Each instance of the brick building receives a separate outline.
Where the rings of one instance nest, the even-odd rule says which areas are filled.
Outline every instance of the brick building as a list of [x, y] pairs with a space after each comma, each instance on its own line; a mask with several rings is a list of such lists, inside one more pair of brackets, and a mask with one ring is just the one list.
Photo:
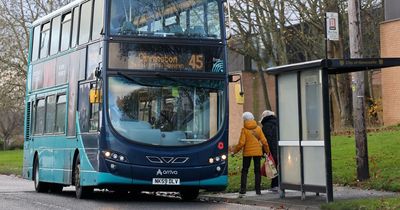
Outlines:
[[[383, 115], [383, 122], [385, 126], [391, 125], [395, 125], [400, 123], [400, 81], [399, 83], [400, 75], [400, 67], [395, 67], [391, 68], [387, 68], [381, 72], [382, 97]], [[381, 48], [381, 57], [400, 57], [400, 13], [398, 12], [400, 9], [400, 1], [396, 0], [385, 0], [385, 20], [380, 26]]]
[[[253, 68], [246, 58], [232, 51], [228, 51], [228, 69], [230, 74], [239, 75], [234, 77], [234, 80], [241, 78], [241, 81], [234, 82], [229, 84], [229, 112], [230, 110], [229, 119], [229, 145], [233, 145], [237, 143], [239, 139], [241, 128], [243, 127], [242, 112], [249, 111], [253, 113], [258, 122], [260, 114], [266, 109], [264, 98], [264, 94], [261, 88], [262, 87], [261, 76], [259, 72]], [[274, 76], [263, 73], [268, 89], [268, 96], [273, 111], [276, 111], [275, 98], [275, 80]], [[243, 99], [239, 93], [242, 89], [243, 93]]]

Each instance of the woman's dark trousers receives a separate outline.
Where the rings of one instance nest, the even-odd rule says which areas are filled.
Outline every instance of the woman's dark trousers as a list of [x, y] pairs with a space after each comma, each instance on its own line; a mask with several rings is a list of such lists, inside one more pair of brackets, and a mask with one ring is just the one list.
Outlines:
[[255, 189], [258, 194], [261, 192], [261, 181], [260, 168], [260, 164], [261, 156], [251, 156], [249, 157], [243, 157], [243, 162], [241, 174], [241, 179], [240, 194], [244, 194], [246, 193], [247, 179], [248, 171], [250, 166], [251, 160], [252, 158], [254, 163], [255, 184]]

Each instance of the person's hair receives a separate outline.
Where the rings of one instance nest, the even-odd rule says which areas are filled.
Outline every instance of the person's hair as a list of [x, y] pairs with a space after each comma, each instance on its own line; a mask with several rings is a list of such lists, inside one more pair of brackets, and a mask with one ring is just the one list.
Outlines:
[[274, 116], [276, 114], [272, 111], [270, 110], [266, 110], [261, 114], [260, 121], [260, 122], [266, 117], [270, 116]]
[[254, 120], [254, 117], [252, 113], [250, 112], [244, 112], [242, 116], [243, 118], [243, 120]]

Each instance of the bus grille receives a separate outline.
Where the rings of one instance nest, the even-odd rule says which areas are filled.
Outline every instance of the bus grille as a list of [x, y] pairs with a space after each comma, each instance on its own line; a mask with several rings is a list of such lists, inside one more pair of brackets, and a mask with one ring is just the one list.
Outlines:
[[171, 164], [169, 163], [176, 164], [182, 164], [186, 163], [189, 159], [188, 157], [164, 157], [150, 156], [146, 156], [147, 160], [152, 163], [167, 164]]

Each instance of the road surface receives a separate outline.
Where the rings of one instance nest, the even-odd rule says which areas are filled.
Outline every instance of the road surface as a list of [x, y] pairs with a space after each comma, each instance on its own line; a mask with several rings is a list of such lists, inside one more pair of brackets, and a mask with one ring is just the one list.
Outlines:
[[0, 209], [21, 209], [25, 210], [36, 209], [40, 210], [47, 209], [58, 209], [62, 210], [73, 209], [81, 210], [100, 209], [169, 209], [173, 210], [184, 209], [197, 210], [195, 209], [236, 210], [234, 209], [246, 210], [269, 209], [269, 208], [226, 203], [210, 202], [198, 200], [191, 202], [187, 202], [183, 201], [177, 196], [172, 193], [144, 193], [134, 196], [122, 196], [114, 193], [101, 191], [96, 191], [91, 198], [84, 200], [79, 200], [75, 198], [75, 192], [73, 187], [64, 188], [63, 192], [58, 194], [44, 193], [38, 193], [34, 191], [33, 182], [12, 176], [8, 176], [0, 175]]

